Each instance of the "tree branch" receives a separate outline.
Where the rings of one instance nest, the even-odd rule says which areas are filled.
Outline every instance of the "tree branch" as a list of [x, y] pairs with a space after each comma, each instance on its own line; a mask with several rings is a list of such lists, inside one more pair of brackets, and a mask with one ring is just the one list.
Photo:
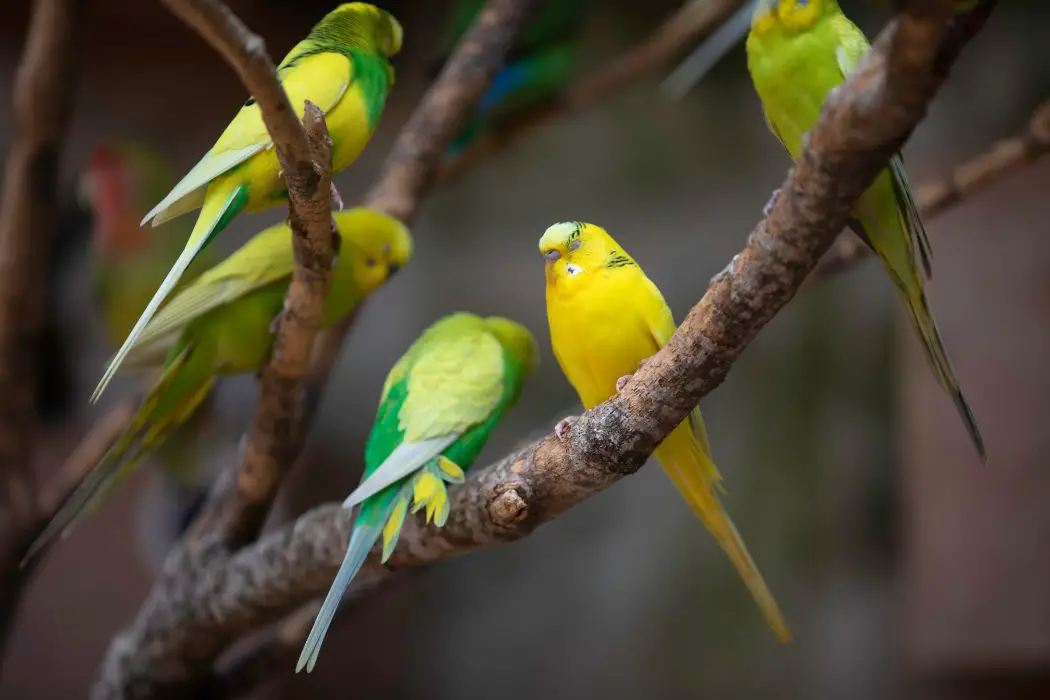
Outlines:
[[[920, 120], [948, 70], [937, 63], [940, 47], [955, 36], [945, 31], [949, 8], [928, 4], [902, 13], [884, 30], [854, 76], [829, 95], [804, 152], [789, 175], [770, 214], [753, 230], [743, 251], [719, 274], [664, 348], [647, 361], [620, 394], [579, 417], [561, 440], [552, 434], [489, 467], [473, 471], [452, 496], [452, 513], [444, 528], [426, 527], [418, 520], [407, 521], [388, 567], [379, 567], [374, 552], [363, 573], [364, 582], [398, 568], [426, 564], [448, 556], [523, 537], [543, 523], [637, 470], [655, 447], [701, 398], [718, 386], [751, 339], [790, 300], [846, 222], [851, 207]], [[168, 634], [223, 649], [243, 633], [272, 621], [327, 589], [342, 557], [351, 527], [350, 514], [335, 503], [317, 508], [233, 555], [226, 563], [164, 603]], [[139, 634], [135, 639], [141, 646], [151, 639]]]
[[[946, 177], [919, 187], [915, 196], [923, 217], [934, 217], [956, 204], [982, 191], [1001, 179], [1034, 162], [1050, 152], [1050, 101], [1046, 101], [1036, 109], [1022, 133], [1014, 137], [1002, 140], [980, 155], [958, 166]], [[808, 284], [849, 269], [870, 255], [871, 250], [853, 235], [839, 238], [811, 275]]]
[[688, 1], [647, 39], [609, 63], [578, 80], [561, 96], [547, 104], [536, 108], [522, 118], [503, 125], [477, 138], [455, 159], [440, 168], [438, 179], [443, 182], [455, 176], [542, 126], [558, 120], [609, 98], [665, 65], [687, 47], [692, 45], [715, 29], [748, 0], [709, 0], [699, 7], [694, 2]]
[[[225, 579], [228, 549], [202, 526], [193, 528], [199, 535], [194, 546], [179, 546], [168, 559], [163, 573], [131, 625], [113, 639], [92, 692], [92, 698], [147, 698], [192, 697], [202, 688], [212, 664], [233, 638], [210, 634], [217, 621], [210, 616], [211, 603], [196, 594], [214, 578]], [[490, 0], [400, 135], [366, 204], [408, 222], [413, 217], [423, 193], [433, 179], [440, 157], [467, 116], [471, 105], [485, 91], [531, 7], [531, 0]], [[162, 0], [217, 46], [229, 62], [237, 62], [247, 53], [251, 59], [237, 69], [261, 106], [272, 134], [263, 95], [287, 101], [282, 92], [275, 96], [256, 73], [274, 70], [268, 58], [260, 59], [252, 52], [262, 52], [261, 41], [241, 25], [224, 6], [215, 0]], [[254, 507], [263, 499], [252, 497], [250, 488], [247, 492], [245, 513], [264, 515], [267, 509]], [[229, 475], [224, 475], [212, 490], [221, 495], [233, 488]], [[242, 540], [247, 529], [234, 531], [233, 541]], [[235, 40], [244, 43], [243, 49], [226, 44]], [[282, 158], [286, 177], [293, 171]]]
[[[257, 537], [282, 478], [298, 452], [301, 439], [298, 420], [302, 379], [306, 373], [314, 337], [322, 314], [333, 256], [334, 224], [331, 218], [331, 142], [326, 131], [323, 112], [308, 101], [304, 107], [305, 130], [279, 81], [262, 38], [252, 32], [219, 0], [160, 0], [167, 8], [208, 41], [231, 65], [258, 104], [265, 125], [276, 148], [287, 189], [296, 265], [279, 323], [271, 358], [262, 373], [260, 403], [244, 449], [244, 460], [231, 488], [216, 489], [190, 531], [190, 542], [217, 532], [226, 547], [233, 550]], [[199, 551], [211, 556], [216, 550], [206, 546]]]
[[3, 172], [3, 192], [0, 201], [0, 658], [24, 577], [18, 566], [37, 524], [38, 515], [35, 488], [31, 470], [32, 442], [35, 436], [36, 358], [43, 297], [44, 269], [56, 223], [58, 161], [72, 107], [74, 91], [74, 38], [82, 3], [77, 0], [37, 0], [34, 4], [24, 52], [14, 81], [14, 134]]

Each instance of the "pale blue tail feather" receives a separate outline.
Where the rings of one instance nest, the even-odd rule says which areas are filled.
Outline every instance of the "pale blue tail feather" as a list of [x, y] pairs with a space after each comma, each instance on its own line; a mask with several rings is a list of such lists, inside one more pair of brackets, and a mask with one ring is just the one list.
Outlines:
[[306, 641], [296, 666], [297, 674], [305, 667], [307, 673], [312, 671], [316, 663], [323, 641], [341, 601], [343, 595], [350, 582], [362, 566], [366, 557], [381, 534], [383, 519], [379, 525], [370, 525], [358, 524], [353, 531], [346, 553], [336, 576], [329, 590]]

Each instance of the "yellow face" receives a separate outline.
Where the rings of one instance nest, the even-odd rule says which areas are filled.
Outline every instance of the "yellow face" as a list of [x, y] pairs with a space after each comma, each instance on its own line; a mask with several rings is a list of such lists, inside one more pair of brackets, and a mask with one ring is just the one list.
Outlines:
[[411, 235], [406, 227], [397, 219], [365, 208], [360, 207], [333, 214], [342, 237], [340, 256], [351, 255], [354, 282], [363, 293], [370, 293], [384, 283], [411, 259], [413, 246]]
[[616, 244], [609, 234], [599, 226], [582, 222], [562, 222], [550, 226], [540, 239], [539, 248], [544, 258], [547, 288], [563, 287], [570, 288], [584, 283], [595, 275], [634, 262]]
[[753, 20], [752, 29], [755, 33], [761, 34], [776, 28], [793, 32], [808, 29], [820, 18], [830, 0], [762, 0]]

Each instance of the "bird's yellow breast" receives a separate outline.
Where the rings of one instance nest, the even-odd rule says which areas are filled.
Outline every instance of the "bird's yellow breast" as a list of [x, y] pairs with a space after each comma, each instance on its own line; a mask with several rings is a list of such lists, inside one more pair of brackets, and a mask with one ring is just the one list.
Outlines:
[[[369, 126], [364, 99], [358, 89], [352, 85], [326, 117], [326, 124], [333, 143], [332, 162], [333, 174], [343, 170], [355, 161], [369, 141], [373, 131]], [[269, 208], [277, 200], [287, 196], [284, 181], [279, 175], [280, 167], [275, 148], [271, 145], [221, 177], [229, 177], [241, 182], [247, 182], [250, 194], [245, 211], [254, 212]]]
[[651, 302], [648, 282], [637, 267], [581, 273], [587, 277], [577, 280], [563, 280], [547, 286], [547, 310], [553, 350], [564, 374], [577, 391], [585, 407], [589, 409], [614, 395], [617, 378], [634, 372], [641, 361], [655, 353], [659, 348], [651, 332], [646, 308]]

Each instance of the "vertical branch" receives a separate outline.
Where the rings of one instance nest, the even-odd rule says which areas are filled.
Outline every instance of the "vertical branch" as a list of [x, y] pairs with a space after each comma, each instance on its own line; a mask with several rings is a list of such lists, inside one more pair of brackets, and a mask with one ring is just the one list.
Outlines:
[[78, 0], [37, 0], [34, 5], [24, 53], [16, 76], [14, 92], [14, 135], [3, 172], [3, 193], [0, 202], [0, 657], [22, 579], [17, 565], [27, 544], [25, 534], [33, 530], [37, 517], [36, 496], [31, 471], [37, 345], [43, 294], [44, 267], [56, 222], [58, 160], [72, 106], [74, 33], [82, 3]]
[[[192, 542], [214, 532], [225, 549], [234, 549], [254, 539], [261, 527], [284, 474], [298, 450], [300, 440], [299, 419], [301, 381], [306, 372], [313, 342], [322, 314], [334, 252], [333, 224], [331, 217], [331, 143], [320, 108], [308, 102], [304, 107], [305, 131], [276, 76], [276, 69], [261, 37], [253, 33], [219, 0], [160, 0], [165, 6], [208, 41], [231, 65], [255, 99], [277, 153], [287, 187], [296, 266], [278, 328], [271, 359], [263, 370], [259, 408], [244, 447], [244, 460], [233, 482], [226, 479], [205, 507], [190, 532]], [[183, 566], [194, 567], [201, 562], [183, 560]], [[206, 557], [217, 551], [209, 549]]]

